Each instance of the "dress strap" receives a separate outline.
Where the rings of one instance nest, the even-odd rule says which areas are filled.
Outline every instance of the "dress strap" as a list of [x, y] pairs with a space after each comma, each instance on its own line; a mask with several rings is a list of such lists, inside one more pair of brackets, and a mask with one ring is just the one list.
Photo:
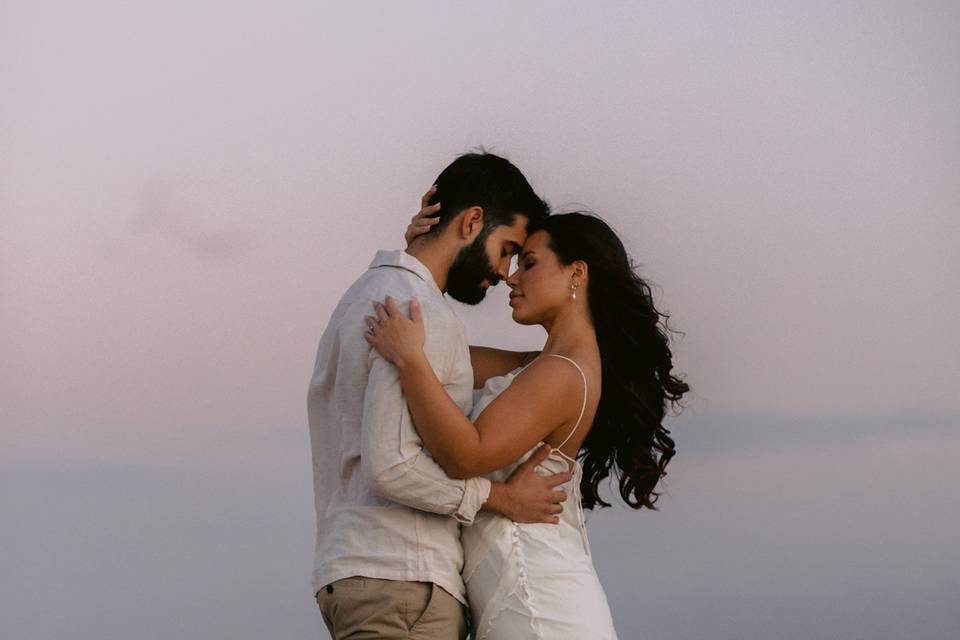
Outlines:
[[545, 354], [546, 355], [561, 358], [569, 362], [575, 366], [580, 373], [584, 383], [583, 401], [580, 413], [576, 423], [573, 428], [559, 445], [552, 448], [562, 455], [567, 456], [559, 451], [567, 442], [576, 431], [582, 419], [585, 412], [587, 401], [587, 381], [586, 376], [582, 368], [571, 358], [558, 354]]

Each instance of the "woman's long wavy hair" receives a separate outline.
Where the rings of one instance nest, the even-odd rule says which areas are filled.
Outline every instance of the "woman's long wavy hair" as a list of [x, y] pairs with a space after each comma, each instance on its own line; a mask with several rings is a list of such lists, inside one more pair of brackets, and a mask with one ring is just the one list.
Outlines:
[[682, 408], [680, 400], [690, 389], [685, 382], [671, 373], [672, 359], [666, 322], [669, 315], [656, 310], [649, 284], [638, 275], [620, 239], [604, 221], [593, 215], [575, 212], [550, 216], [535, 226], [536, 231], [544, 231], [550, 236], [550, 246], [564, 266], [582, 259], [588, 266], [588, 303], [597, 338], [602, 364], [602, 392], [592, 427], [582, 446], [579, 456], [583, 469], [581, 488], [583, 508], [611, 506], [599, 496], [599, 485], [614, 469], [623, 499], [631, 508], [654, 508], [659, 494], [655, 490], [676, 450], [675, 443], [662, 423], [669, 405], [675, 410]]

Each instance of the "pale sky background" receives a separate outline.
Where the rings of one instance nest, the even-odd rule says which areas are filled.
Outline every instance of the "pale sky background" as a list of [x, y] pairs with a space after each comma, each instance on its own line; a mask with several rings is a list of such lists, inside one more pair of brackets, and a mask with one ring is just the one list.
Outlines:
[[[553, 207], [587, 206], [615, 226], [684, 337], [675, 344], [675, 364], [695, 389], [682, 416], [669, 422], [679, 448], [659, 514], [617, 508], [594, 515], [590, 535], [622, 638], [954, 638], [960, 631], [960, 499], [960, 331], [960, 5], [954, 2], [398, 3], [236, 2], [88, 3], [0, 0], [0, 526], [0, 636], [7, 638], [325, 638], [309, 589], [313, 529], [305, 396], [317, 342], [337, 298], [380, 248], [396, 248], [423, 191], [453, 157], [480, 144], [512, 159]], [[537, 348], [541, 332], [511, 325], [503, 286], [477, 308], [461, 308], [474, 343]]]

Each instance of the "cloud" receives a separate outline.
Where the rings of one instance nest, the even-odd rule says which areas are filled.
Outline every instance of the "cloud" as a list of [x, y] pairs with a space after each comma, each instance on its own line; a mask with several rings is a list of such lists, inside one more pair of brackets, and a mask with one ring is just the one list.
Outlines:
[[138, 210], [129, 220], [129, 231], [135, 236], [158, 234], [177, 244], [194, 256], [206, 262], [217, 263], [235, 262], [243, 259], [255, 248], [256, 243], [252, 233], [233, 229], [219, 228], [201, 228], [194, 222], [196, 209], [178, 202], [178, 197], [183, 195], [167, 184], [153, 184], [140, 189]]

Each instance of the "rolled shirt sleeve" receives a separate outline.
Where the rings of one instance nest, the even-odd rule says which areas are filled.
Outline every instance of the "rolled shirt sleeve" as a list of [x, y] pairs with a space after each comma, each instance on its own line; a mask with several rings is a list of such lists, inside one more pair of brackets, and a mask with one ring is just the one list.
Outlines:
[[[440, 514], [451, 515], [462, 524], [470, 525], [489, 495], [491, 484], [489, 480], [481, 477], [464, 480], [451, 479], [430, 455], [416, 431], [402, 389], [398, 370], [371, 348], [369, 359], [369, 375], [364, 397], [361, 431], [361, 467], [371, 488], [387, 498], [415, 509]], [[439, 380], [444, 380], [449, 354], [450, 327], [431, 312], [431, 305], [422, 305], [426, 334], [425, 353]], [[403, 303], [402, 310], [407, 314], [409, 303]]]

